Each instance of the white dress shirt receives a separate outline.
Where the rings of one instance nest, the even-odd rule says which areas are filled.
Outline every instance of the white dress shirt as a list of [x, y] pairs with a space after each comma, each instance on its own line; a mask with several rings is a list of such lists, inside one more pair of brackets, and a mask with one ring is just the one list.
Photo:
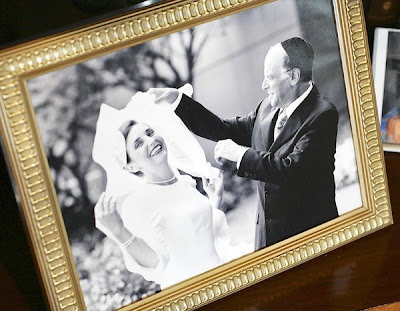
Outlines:
[[288, 120], [290, 117], [297, 108], [305, 99], [310, 93], [312, 89], [314, 83], [310, 82], [310, 85], [308, 89], [300, 96], [288, 106], [286, 108], [282, 109], [283, 108], [280, 109], [277, 121], [275, 125], [274, 134], [274, 139], [275, 141], [277, 137], [276, 133], [277, 125], [281, 115], [284, 116], [284, 114]]
[[[293, 113], [300, 105], [311, 92], [314, 85], [314, 83], [310, 81], [310, 85], [306, 91], [290, 104], [285, 108], [281, 109], [280, 109], [277, 121], [275, 125], [274, 132], [274, 141], [278, 135], [277, 134], [277, 126], [280, 117], [282, 118], [285, 114], [286, 116], [287, 121]], [[244, 155], [249, 148], [247, 147], [240, 146], [240, 155], [237, 162], [237, 169], [239, 169], [241, 161]]]

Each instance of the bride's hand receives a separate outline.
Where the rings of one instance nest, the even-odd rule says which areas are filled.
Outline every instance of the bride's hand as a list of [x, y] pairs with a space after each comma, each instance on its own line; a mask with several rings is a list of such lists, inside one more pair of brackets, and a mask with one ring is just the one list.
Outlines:
[[220, 205], [222, 201], [222, 197], [224, 188], [224, 182], [222, 172], [220, 172], [217, 178], [211, 179], [202, 178], [203, 184], [203, 188], [207, 194], [213, 207], [218, 208], [219, 208]]
[[124, 228], [122, 220], [119, 214], [116, 209], [117, 203], [116, 199], [112, 196], [103, 192], [94, 208], [95, 222], [95, 226], [106, 235], [112, 239], [118, 241], [119, 236]]

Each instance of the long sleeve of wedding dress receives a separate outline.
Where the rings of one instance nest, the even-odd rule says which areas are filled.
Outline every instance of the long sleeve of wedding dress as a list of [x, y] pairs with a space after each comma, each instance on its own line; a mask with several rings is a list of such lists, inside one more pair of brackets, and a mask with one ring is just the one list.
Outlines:
[[[225, 253], [222, 249], [218, 253], [216, 245], [216, 236], [214, 232], [218, 233], [220, 240], [229, 240], [226, 222], [223, 218], [223, 213], [212, 208], [207, 198], [196, 189], [194, 180], [188, 176], [178, 175], [176, 183], [168, 185], [145, 184], [133, 194], [128, 196], [122, 204], [120, 213], [125, 227], [131, 232], [145, 241], [158, 254], [160, 262], [155, 269], [143, 268], [124, 250], [124, 258], [128, 270], [140, 274], [148, 280], [156, 281], [163, 288], [204, 272], [218, 266], [224, 262], [219, 255]], [[218, 216], [219, 222], [218, 228], [214, 228], [214, 215], [216, 211], [222, 214]]]
[[134, 194], [127, 197], [124, 201], [121, 208], [121, 217], [125, 226], [133, 235], [138, 237], [145, 241], [153, 250], [157, 255], [159, 260], [158, 265], [154, 268], [146, 268], [141, 265], [128, 253], [124, 247], [120, 246], [122, 251], [127, 269], [132, 272], [141, 274], [146, 280], [159, 281], [159, 276], [168, 264], [169, 260], [169, 249], [164, 237], [164, 224], [160, 213], [155, 210], [147, 214], [145, 207], [142, 211], [139, 207], [143, 207], [147, 206], [143, 203]]

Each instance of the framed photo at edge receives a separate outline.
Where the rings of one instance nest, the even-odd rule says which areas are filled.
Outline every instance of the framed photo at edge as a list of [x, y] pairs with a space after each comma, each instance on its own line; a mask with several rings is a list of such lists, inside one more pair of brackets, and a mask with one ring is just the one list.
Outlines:
[[398, 88], [399, 63], [398, 56], [400, 51], [400, 47], [399, 43], [400, 33], [399, 29], [383, 28], [376, 28], [375, 33], [373, 56], [373, 66], [374, 80], [378, 110], [378, 114], [380, 121], [380, 128], [383, 144], [384, 151], [400, 152], [400, 133], [399, 120], [400, 120]]
[[302, 263], [391, 224], [392, 219], [371, 74], [371, 69], [361, 1], [333, 0], [213, 0], [166, 2], [88, 27], [0, 51], [0, 83], [2, 142], [50, 310], [192, 310]]

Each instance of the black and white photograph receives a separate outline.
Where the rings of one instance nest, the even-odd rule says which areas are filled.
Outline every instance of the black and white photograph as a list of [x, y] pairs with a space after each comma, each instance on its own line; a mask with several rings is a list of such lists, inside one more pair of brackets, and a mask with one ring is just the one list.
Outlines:
[[378, 111], [378, 115], [380, 119], [380, 127], [384, 150], [400, 152], [400, 94], [399, 90], [400, 80], [400, 31], [397, 29], [383, 28], [375, 28], [375, 37], [373, 53], [373, 69]]
[[88, 310], [115, 310], [248, 254], [262, 250], [335, 219], [362, 206], [360, 185], [333, 5], [331, 0], [280, 0], [164, 36], [30, 79], [27, 84], [43, 144], [85, 301]]

